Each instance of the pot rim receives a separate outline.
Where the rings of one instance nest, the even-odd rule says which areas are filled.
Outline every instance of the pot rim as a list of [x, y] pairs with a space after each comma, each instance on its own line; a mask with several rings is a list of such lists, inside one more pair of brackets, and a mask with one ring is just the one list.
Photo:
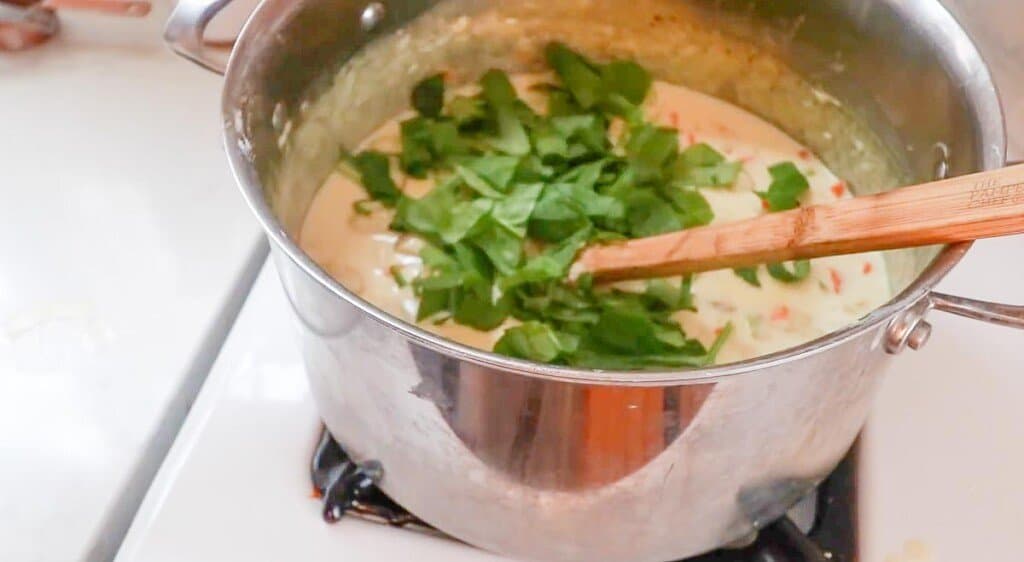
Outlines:
[[[536, 378], [571, 383], [630, 386], [658, 386], [709, 383], [746, 375], [819, 354], [872, 330], [923, 299], [966, 254], [973, 243], [967, 242], [946, 246], [905, 290], [855, 323], [798, 346], [740, 362], [695, 369], [646, 371], [611, 371], [565, 367], [511, 358], [452, 341], [385, 312], [337, 282], [297, 246], [275, 216], [263, 195], [262, 185], [243, 148], [246, 144], [240, 134], [234, 93], [242, 65], [238, 53], [245, 51], [258, 31], [269, 3], [261, 3], [243, 27], [227, 67], [222, 98], [224, 141], [233, 174], [249, 207], [253, 211], [271, 242], [292, 262], [327, 290], [412, 342], [448, 356], [488, 368]], [[1005, 166], [1006, 138], [1004, 116], [998, 92], [988, 66], [965, 30], [938, 0], [885, 0], [905, 19], [928, 25], [933, 41], [930, 48], [940, 51], [947, 66], [946, 71], [962, 81], [968, 108], [981, 133], [977, 148], [983, 171]]]

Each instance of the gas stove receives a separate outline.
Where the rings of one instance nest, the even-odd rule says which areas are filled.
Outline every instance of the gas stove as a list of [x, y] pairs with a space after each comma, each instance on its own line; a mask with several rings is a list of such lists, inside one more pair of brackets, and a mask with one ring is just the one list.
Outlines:
[[[311, 483], [311, 463], [324, 474], [356, 476], [353, 467], [340, 467], [340, 448], [314, 464], [311, 460], [319, 447], [326, 447], [295, 342], [291, 314], [272, 265], [265, 264], [171, 451], [154, 481], [117, 556], [117, 562], [335, 560], [354, 562], [405, 560], [482, 562], [503, 559], [441, 535], [371, 489], [374, 468], [348, 481], [364, 489], [356, 500], [357, 512], [344, 515], [322, 500], [338, 498], [337, 490], [325, 490], [325, 478]], [[1008, 560], [1017, 549], [1014, 527], [1024, 516], [1024, 454], [1015, 448], [1024, 436], [1024, 412], [1014, 407], [1024, 395], [1024, 357], [1011, 352], [1020, 334], [955, 318], [935, 315], [935, 335], [926, 350], [901, 357], [889, 375], [860, 445], [821, 489], [809, 511], [790, 513], [797, 523], [771, 526], [749, 547], [717, 552], [701, 562], [796, 562], [830, 560], [849, 562], [961, 562], [965, 560]], [[1024, 264], [1010, 258], [1024, 250], [1024, 238], [981, 242], [943, 285], [945, 290], [1022, 301], [1024, 296], [1009, 280], [1024, 277]]]
[[[854, 476], [856, 452], [855, 447], [825, 482], [790, 510], [787, 515], [759, 532], [744, 543], [691, 559], [690, 562], [854, 562], [856, 558]], [[357, 463], [350, 458], [327, 430], [323, 429], [312, 457], [310, 472], [315, 492], [321, 499], [323, 508], [322, 515], [325, 522], [333, 524], [346, 515], [389, 526], [441, 536], [445, 535], [403, 508], [376, 486], [383, 473], [381, 465], [375, 461]]]

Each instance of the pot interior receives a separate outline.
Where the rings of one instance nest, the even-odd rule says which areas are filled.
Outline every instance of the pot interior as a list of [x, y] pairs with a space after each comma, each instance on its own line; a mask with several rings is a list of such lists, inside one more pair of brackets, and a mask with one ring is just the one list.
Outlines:
[[[371, 31], [360, 25], [366, 4], [340, 0], [312, 0], [301, 3], [267, 0], [256, 13], [243, 34], [229, 70], [225, 104], [229, 134], [233, 131], [246, 161], [242, 180], [262, 187], [264, 199], [286, 234], [294, 240], [317, 190], [337, 164], [342, 150], [354, 148], [365, 136], [408, 105], [408, 93], [418, 80], [443, 69], [460, 82], [471, 82], [490, 67], [519, 72], [543, 66], [543, 47], [552, 40], [562, 41], [596, 59], [631, 58], [648, 68], [657, 78], [716, 96], [772, 122], [812, 150], [858, 194], [876, 193], [945, 174], [956, 175], [1002, 165], [1002, 124], [988, 72], [951, 17], [934, 0], [835, 0], [830, 2], [661, 0], [502, 0], [389, 1], [384, 3], [383, 21]], [[928, 268], [942, 248], [890, 251], [886, 256], [893, 294], [903, 291]]]

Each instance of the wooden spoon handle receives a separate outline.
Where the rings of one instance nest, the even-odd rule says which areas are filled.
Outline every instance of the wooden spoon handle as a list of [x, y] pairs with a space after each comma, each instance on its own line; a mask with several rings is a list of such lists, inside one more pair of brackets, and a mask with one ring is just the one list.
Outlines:
[[1024, 232], [1024, 164], [996, 170], [898, 189], [889, 192], [771, 214], [732, 223], [698, 228], [609, 245], [590, 247], [582, 253], [573, 269], [575, 275], [589, 271], [600, 281], [665, 276], [799, 259], [964, 241]]

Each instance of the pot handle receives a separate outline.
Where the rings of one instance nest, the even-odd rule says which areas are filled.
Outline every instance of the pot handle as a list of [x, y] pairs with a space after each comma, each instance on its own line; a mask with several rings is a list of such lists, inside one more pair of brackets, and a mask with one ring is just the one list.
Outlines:
[[1024, 306], [1011, 305], [978, 300], [933, 292], [928, 296], [932, 308], [970, 318], [1013, 328], [1024, 329]]
[[915, 350], [922, 348], [931, 337], [932, 326], [925, 318], [931, 310], [938, 310], [999, 325], [1020, 329], [1024, 329], [1024, 307], [965, 298], [936, 292], [931, 292], [894, 319], [889, 325], [884, 343], [886, 351], [891, 354], [898, 354], [908, 347]]
[[179, 0], [164, 29], [164, 39], [174, 52], [204, 68], [219, 74], [224, 74], [230, 52], [218, 52], [210, 47], [204, 40], [205, 29], [218, 12], [228, 4], [231, 0]]

